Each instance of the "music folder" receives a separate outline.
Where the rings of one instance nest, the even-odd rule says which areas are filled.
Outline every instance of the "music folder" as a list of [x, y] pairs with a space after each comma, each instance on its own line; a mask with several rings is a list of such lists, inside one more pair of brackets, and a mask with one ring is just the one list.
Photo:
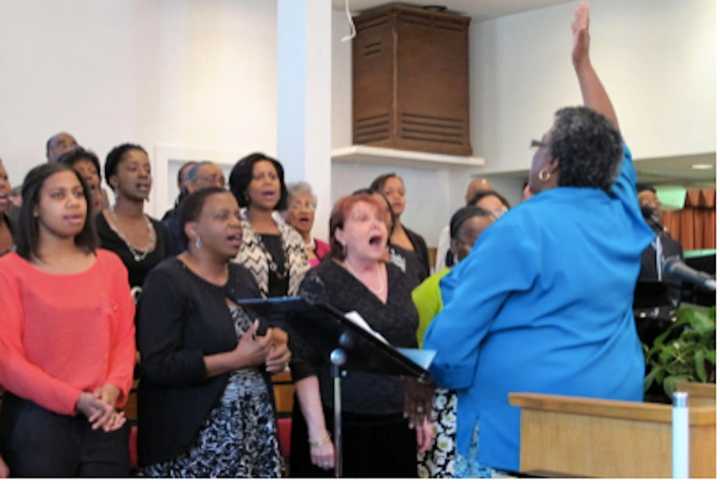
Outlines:
[[333, 349], [343, 349], [348, 357], [342, 369], [416, 378], [421, 381], [430, 381], [430, 375], [427, 369], [434, 355], [432, 351], [424, 350], [397, 348], [390, 345], [371, 331], [366, 330], [336, 308], [327, 303], [311, 301], [302, 296], [290, 296], [262, 299], [242, 299], [234, 301], [243, 307], [252, 316], [256, 316], [268, 323], [277, 325], [287, 329], [291, 338], [299, 336], [305, 343], [313, 346], [328, 362]]

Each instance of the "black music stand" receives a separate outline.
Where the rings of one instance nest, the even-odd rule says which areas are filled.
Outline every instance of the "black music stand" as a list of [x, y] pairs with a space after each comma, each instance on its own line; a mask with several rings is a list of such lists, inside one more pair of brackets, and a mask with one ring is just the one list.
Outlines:
[[250, 312], [272, 323], [283, 321], [292, 333], [302, 334], [302, 339], [317, 348], [331, 364], [334, 392], [334, 406], [335, 476], [342, 477], [342, 419], [341, 386], [342, 370], [357, 370], [388, 375], [412, 377], [421, 382], [428, 382], [431, 378], [429, 372], [374, 335], [347, 318], [342, 312], [328, 304], [319, 302], [313, 302], [300, 296], [262, 299], [243, 299], [234, 301]]

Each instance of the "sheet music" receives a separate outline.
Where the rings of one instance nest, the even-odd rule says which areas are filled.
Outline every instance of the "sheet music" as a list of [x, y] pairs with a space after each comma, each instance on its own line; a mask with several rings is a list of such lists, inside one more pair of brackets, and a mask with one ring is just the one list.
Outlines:
[[[412, 348], [403, 348], [393, 347], [404, 356], [412, 361], [422, 368], [426, 370], [429, 368], [436, 354], [436, 350], [427, 350]], [[348, 319], [373, 336], [386, 344], [390, 346], [389, 342], [379, 333], [373, 330], [360, 314], [355, 311], [344, 314]]]
[[352, 311], [345, 314], [346, 318], [348, 319], [367, 332], [386, 344], [389, 345], [389, 342], [379, 333], [373, 330], [369, 325], [357, 311]]

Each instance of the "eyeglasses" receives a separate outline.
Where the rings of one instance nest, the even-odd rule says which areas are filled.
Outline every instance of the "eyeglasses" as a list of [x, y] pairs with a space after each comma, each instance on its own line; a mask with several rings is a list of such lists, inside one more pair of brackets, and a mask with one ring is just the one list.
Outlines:
[[220, 175], [212, 175], [210, 176], [199, 176], [195, 179], [201, 181], [208, 184], [216, 184], [223, 187], [225, 186], [225, 180], [224, 176]]
[[293, 201], [289, 206], [290, 209], [299, 210], [315, 210], [316, 208], [316, 204], [312, 201], [302, 201], [304, 202], [297, 201]]
[[530, 143], [530, 148], [536, 148], [547, 147], [548, 145], [548, 143], [541, 141], [540, 141], [533, 139]]

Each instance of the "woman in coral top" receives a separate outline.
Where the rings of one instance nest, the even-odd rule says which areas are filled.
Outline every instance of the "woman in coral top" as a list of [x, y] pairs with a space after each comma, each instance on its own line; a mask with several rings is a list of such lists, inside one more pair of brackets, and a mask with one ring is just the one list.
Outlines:
[[134, 310], [125, 269], [118, 256], [97, 248], [96, 237], [88, 211], [92, 201], [89, 190], [75, 170], [58, 164], [45, 164], [31, 170], [25, 178], [22, 194], [25, 202], [20, 212], [16, 244], [18, 251], [0, 258], [0, 306], [3, 314], [0, 332], [0, 384], [6, 391], [0, 415], [0, 451], [13, 477], [127, 476], [129, 472], [128, 435], [124, 415], [116, 409], [124, 405], [131, 385], [135, 353], [133, 316]]

